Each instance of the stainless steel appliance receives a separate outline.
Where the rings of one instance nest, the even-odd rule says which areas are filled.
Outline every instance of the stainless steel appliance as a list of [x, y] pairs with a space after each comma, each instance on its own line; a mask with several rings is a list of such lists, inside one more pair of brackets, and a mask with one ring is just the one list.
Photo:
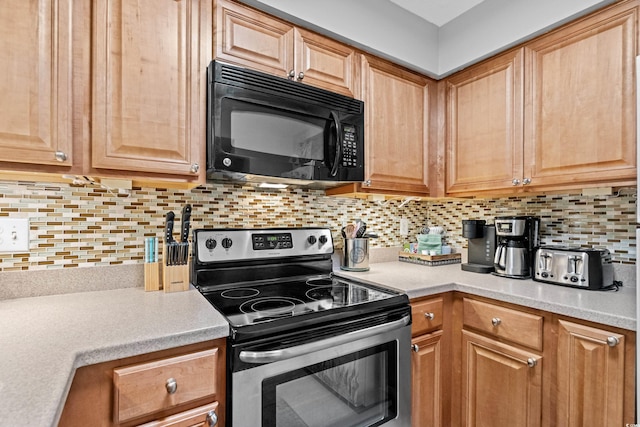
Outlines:
[[499, 241], [494, 258], [495, 275], [513, 278], [523, 279], [532, 277], [533, 263], [533, 257], [536, 249], [539, 245], [539, 236], [540, 220], [538, 217], [526, 216], [504, 216], [495, 218], [496, 235]]
[[468, 262], [461, 265], [462, 270], [480, 273], [490, 273], [494, 271], [494, 257], [496, 249], [496, 234], [494, 225], [486, 225], [486, 220], [462, 220], [462, 236], [468, 239]]
[[294, 184], [322, 188], [364, 180], [364, 105], [362, 101], [297, 82], [213, 60], [208, 68], [207, 158], [207, 178], [211, 180], [224, 179], [240, 181]]
[[610, 252], [606, 249], [597, 249], [563, 246], [542, 246], [536, 251], [534, 265], [534, 280], [555, 284], [591, 289], [601, 289], [613, 285], [614, 280], [613, 267]]
[[332, 275], [333, 242], [330, 230], [322, 228], [277, 229], [196, 229], [193, 235], [194, 249], [191, 280], [206, 299], [228, 319], [230, 327], [228, 342], [227, 378], [228, 418], [233, 426], [390, 426], [410, 427], [411, 423], [410, 332], [411, 315], [407, 295]]

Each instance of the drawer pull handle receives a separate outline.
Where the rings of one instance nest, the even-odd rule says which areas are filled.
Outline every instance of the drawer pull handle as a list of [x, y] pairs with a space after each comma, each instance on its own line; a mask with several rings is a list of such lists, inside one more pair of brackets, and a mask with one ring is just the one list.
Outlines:
[[218, 419], [217, 414], [214, 412], [216, 411], [211, 411], [207, 414], [206, 419], [208, 427], [213, 427], [217, 425]]
[[411, 346], [411, 350], [416, 353], [419, 352], [419, 346], [416, 344], [412, 344]]
[[501, 323], [501, 319], [497, 317], [493, 317], [491, 321], [492, 325], [495, 327], [499, 326]]
[[531, 368], [535, 367], [537, 364], [537, 360], [535, 358], [531, 357], [527, 359], [527, 366]]
[[430, 312], [426, 312], [425, 314], [424, 312], [424, 317], [428, 320], [433, 320], [435, 316], [434, 313]]
[[174, 394], [177, 390], [177, 383], [175, 379], [173, 378], [169, 378], [168, 380], [167, 378], [166, 384], [165, 384], [167, 392], [170, 394]]
[[614, 336], [611, 336], [607, 338], [607, 345], [611, 347], [614, 347], [618, 345], [620, 341], [619, 340], [618, 338]]

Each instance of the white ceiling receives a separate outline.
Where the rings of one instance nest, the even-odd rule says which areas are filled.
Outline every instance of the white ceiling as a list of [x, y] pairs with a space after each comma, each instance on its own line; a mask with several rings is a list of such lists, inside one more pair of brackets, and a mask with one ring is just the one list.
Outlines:
[[407, 10], [438, 26], [441, 26], [470, 9], [485, 0], [389, 0]]

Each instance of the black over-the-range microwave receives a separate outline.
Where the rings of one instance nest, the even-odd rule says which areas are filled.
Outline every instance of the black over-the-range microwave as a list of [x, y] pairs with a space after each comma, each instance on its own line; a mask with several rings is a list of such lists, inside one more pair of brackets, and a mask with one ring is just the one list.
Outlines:
[[305, 84], [213, 60], [208, 67], [207, 114], [207, 179], [212, 180], [228, 179], [240, 181], [296, 184], [320, 188], [364, 180], [364, 105], [362, 101]]

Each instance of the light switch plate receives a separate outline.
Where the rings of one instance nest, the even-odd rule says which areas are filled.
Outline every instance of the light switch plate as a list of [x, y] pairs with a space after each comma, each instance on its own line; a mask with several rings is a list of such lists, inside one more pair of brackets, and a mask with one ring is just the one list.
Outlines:
[[409, 225], [409, 221], [408, 219], [403, 217], [403, 218], [400, 219], [400, 232], [401, 236], [407, 236], [408, 234]]
[[0, 252], [27, 252], [29, 249], [29, 218], [0, 218]]

